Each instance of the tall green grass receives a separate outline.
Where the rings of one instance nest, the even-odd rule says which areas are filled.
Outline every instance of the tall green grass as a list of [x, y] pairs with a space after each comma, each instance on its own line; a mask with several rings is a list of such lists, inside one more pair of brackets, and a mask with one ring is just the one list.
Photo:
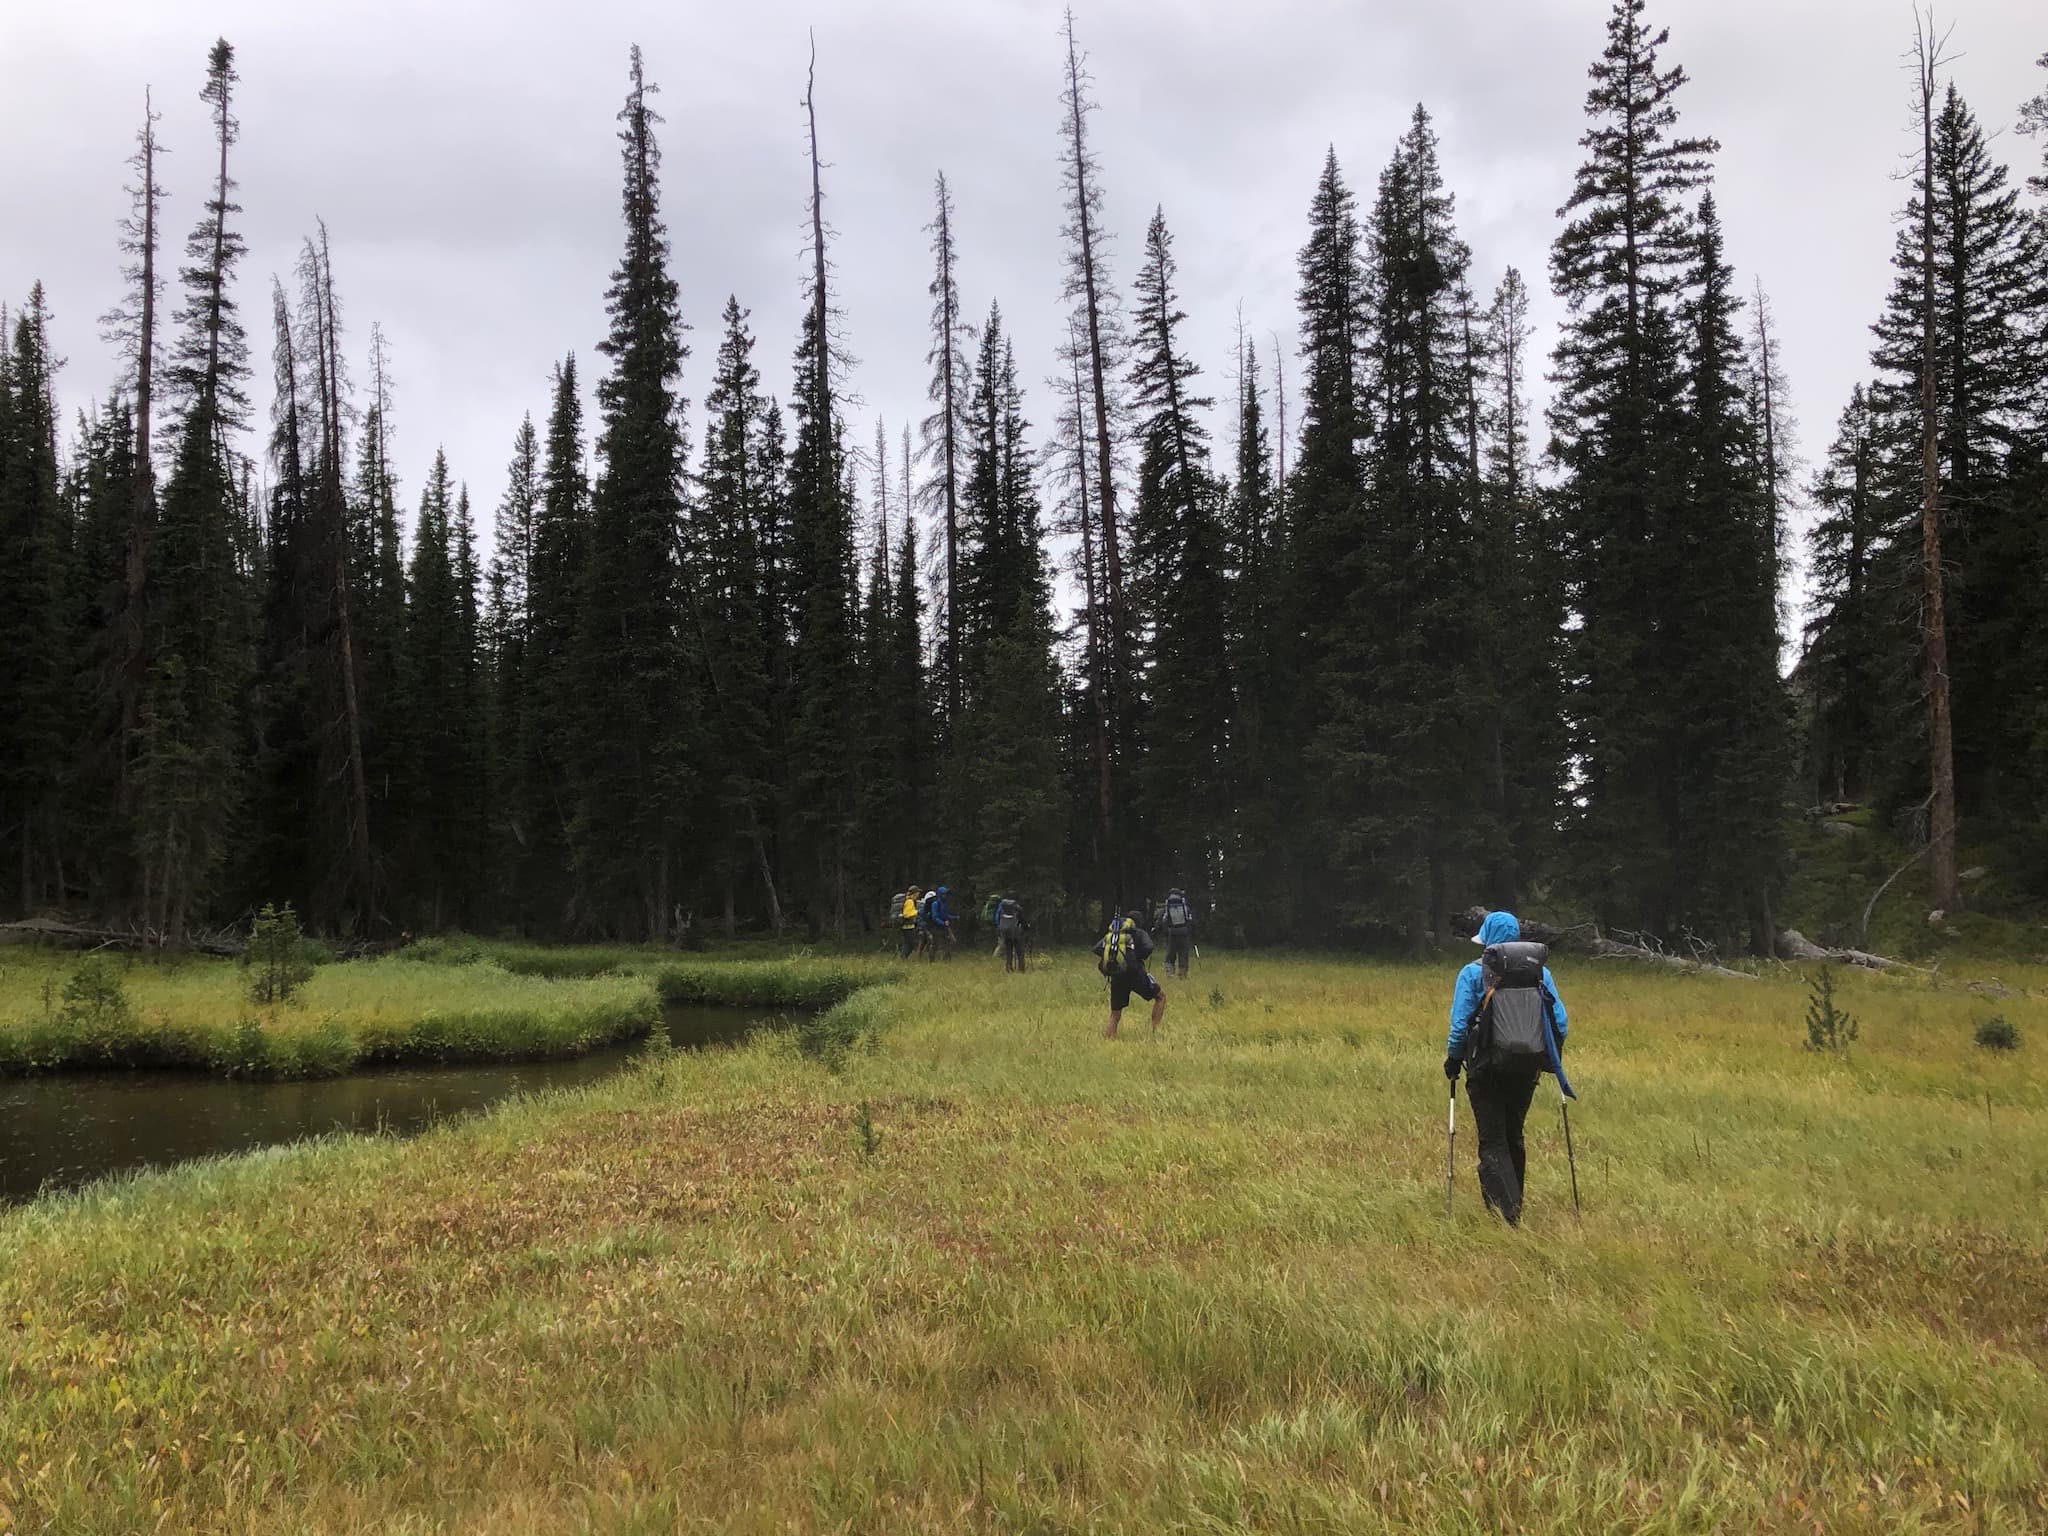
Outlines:
[[[2048, 1083], [2042, 998], [1850, 974], [1841, 989], [1863, 1030], [1840, 1059], [1806, 1051], [1800, 977], [1733, 982], [1563, 961], [1584, 1218], [1573, 1219], [1553, 1091], [1543, 1088], [1529, 1124], [1531, 1189], [1524, 1228], [1508, 1232], [1481, 1211], [1462, 1133], [1453, 1214], [1445, 1218], [1443, 1032], [1451, 969], [1216, 955], [1175, 986], [1161, 1038], [1102, 1039], [1103, 986], [1078, 956], [1008, 979], [985, 963], [907, 968], [834, 1008], [852, 1022], [835, 1060], [781, 1031], [734, 1052], [671, 1055], [590, 1090], [526, 1102], [404, 1142], [352, 1139], [125, 1180], [1, 1215], [0, 1504], [20, 1530], [1012, 1531], [2035, 1532], [2048, 1523]], [[2022, 1049], [1994, 1056], [1971, 1043], [1976, 1020], [1993, 1008], [2020, 1026]]]
[[260, 1006], [249, 1000], [246, 971], [226, 962], [132, 963], [118, 971], [129, 1005], [125, 1018], [98, 1021], [67, 1018], [60, 998], [64, 977], [80, 963], [76, 957], [23, 950], [0, 960], [0, 1075], [81, 1067], [172, 1067], [265, 1078], [329, 1077], [363, 1065], [396, 1062], [473, 1062], [569, 1056], [646, 1033], [660, 1022], [659, 994], [646, 978], [612, 974], [561, 982], [511, 974], [492, 964], [451, 965], [389, 959], [320, 967], [293, 1004]]

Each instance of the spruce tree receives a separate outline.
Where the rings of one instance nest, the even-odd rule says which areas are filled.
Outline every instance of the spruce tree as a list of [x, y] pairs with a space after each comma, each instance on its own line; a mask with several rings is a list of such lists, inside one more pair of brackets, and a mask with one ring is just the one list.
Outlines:
[[1275, 924], [1294, 932], [1307, 917], [1307, 891], [1317, 890], [1321, 920], [1344, 915], [1328, 896], [1340, 866], [1361, 861], [1359, 849], [1325, 843], [1322, 835], [1341, 813], [1323, 766], [1311, 767], [1306, 749], [1344, 710], [1342, 673], [1358, 671], [1355, 595], [1370, 577], [1371, 523], [1365, 497], [1365, 456], [1372, 433], [1362, 371], [1369, 291], [1355, 203], [1332, 149], [1327, 153], [1310, 208], [1310, 235], [1299, 255], [1297, 296], [1304, 367], [1302, 423], [1296, 464], [1286, 486], [1292, 555], [1287, 601], [1297, 636], [1300, 691], [1289, 740], [1276, 744], [1283, 755], [1282, 775], [1300, 785], [1294, 846], [1290, 849], [1291, 887], [1271, 893]]
[[390, 449], [394, 428], [394, 385], [388, 347], [380, 327], [372, 323], [370, 348], [371, 398], [364, 418], [355, 479], [352, 515], [351, 573], [362, 596], [355, 633], [357, 666], [364, 696], [363, 747], [371, 840], [378, 857], [377, 891], [380, 902], [389, 887], [390, 863], [404, 835], [411, 786], [408, 774], [413, 751], [409, 678], [403, 653], [407, 625], [406, 560]]
[[888, 892], [902, 889], [911, 859], [893, 819], [898, 800], [890, 771], [894, 754], [888, 736], [891, 714], [891, 665], [896, 632], [894, 612], [895, 588], [891, 578], [889, 443], [885, 424], [877, 418], [870, 466], [872, 520], [858, 625], [858, 685], [856, 733], [849, 750], [856, 767], [857, 863], [860, 873], [855, 900], [864, 933], [884, 915]]
[[525, 916], [520, 885], [521, 841], [532, 818], [532, 786], [521, 744], [520, 726], [529, 632], [528, 588], [541, 492], [539, 439], [529, 412], [516, 430], [505, 490], [494, 517], [494, 548], [485, 580], [486, 603], [480, 638], [485, 699], [483, 754], [487, 819], [483, 859], [495, 914], [522, 927]]
[[1711, 192], [1702, 199], [1696, 223], [1696, 252], [1684, 313], [1687, 397], [1685, 524], [1673, 533], [1689, 544], [1691, 573], [1665, 618], [1688, 661], [1683, 684], [1688, 706], [1677, 756], [1678, 815], [1672, 838], [1686, 922], [1723, 938], [1745, 937], [1758, 953], [1774, 951], [1771, 897], [1781, 877], [1783, 796], [1790, 777], [1788, 713], [1778, 674], [1776, 522], [1746, 400], [1740, 309]]
[[1897, 694], [1888, 684], [1910, 675], [1910, 659], [1895, 642], [1900, 594], [1896, 574], [1887, 570], [1888, 549], [1899, 533], [1893, 502], [1886, 492], [1880, 419], [1864, 386], [1856, 385], [1810, 494], [1820, 513], [1809, 534], [1812, 606], [1801, 673], [1814, 702], [1809, 751], [1816, 798], [1826, 801], [1858, 800], [1874, 789], [1889, 710], [1885, 702]]
[[90, 413], [79, 413], [73, 456], [64, 476], [65, 517], [72, 530], [71, 589], [65, 598], [74, 645], [71, 703], [76, 724], [61, 820], [67, 885], [84, 892], [95, 911], [118, 912], [132, 896], [130, 845], [120, 811], [126, 737], [121, 729], [121, 669], [124, 659], [126, 543], [134, 508], [135, 451], [134, 420], [125, 395], [117, 391]]
[[73, 600], [71, 517], [59, 476], [49, 315], [42, 285], [37, 282], [14, 323], [6, 385], [5, 427], [0, 439], [0, 650], [0, 718], [8, 722], [0, 746], [0, 848], [12, 856], [19, 910], [26, 915], [45, 903], [62, 900], [65, 828], [61, 813], [74, 762], [79, 634]]
[[884, 844], [895, 853], [880, 872], [890, 886], [920, 878], [924, 863], [934, 855], [933, 830], [926, 821], [936, 788], [937, 717], [925, 664], [924, 605], [919, 579], [920, 553], [915, 517], [905, 515], [893, 565], [894, 591], [890, 611], [892, 630], [883, 655], [883, 739], [887, 750], [882, 771], [891, 790], [883, 828]]
[[682, 623], [683, 579], [679, 556], [685, 458], [677, 380], [687, 351], [660, 200], [657, 123], [638, 48], [633, 48], [621, 130], [625, 248], [608, 293], [609, 331], [599, 350], [612, 364], [599, 386], [598, 473], [579, 595], [583, 610], [574, 669], [579, 726], [575, 734], [575, 850], [579, 879], [591, 918], [601, 930], [652, 940], [666, 937], [685, 886], [686, 837], [692, 835], [694, 735], [701, 713], [694, 694], [695, 672]]
[[456, 587], [460, 669], [458, 775], [454, 784], [461, 796], [454, 818], [455, 875], [460, 891], [455, 920], [466, 926], [474, 925], [485, 905], [487, 861], [486, 841], [495, 816], [488, 795], [490, 783], [487, 759], [490, 704], [485, 650], [481, 568], [478, 556], [474, 519], [467, 484], [458, 486], [451, 529], [450, 554]]
[[1509, 267], [1486, 313], [1480, 417], [1484, 448], [1476, 573], [1482, 589], [1478, 630], [1486, 711], [1478, 748], [1496, 833], [1482, 894], [1487, 905], [1515, 909], [1530, 881], [1554, 864], [1558, 828], [1563, 821], [1567, 742], [1561, 715], [1565, 658], [1566, 563], [1552, 499], [1533, 477], [1528, 375], [1529, 291], [1518, 269]]
[[713, 851], [731, 929], [738, 890], [759, 887], [762, 914], [778, 937], [785, 921], [778, 881], [776, 829], [781, 821], [777, 680], [784, 671], [787, 634], [770, 579], [779, 511], [770, 500], [780, 491], [764, 473], [763, 457], [768, 407], [752, 357], [755, 342], [737, 298], [728, 298], [712, 384], [705, 400], [706, 431], [693, 518], [700, 564], [697, 585], [700, 623], [714, 728], [710, 759], [718, 766], [712, 801], [727, 835]]
[[1483, 711], [1483, 672], [1475, 627], [1473, 336], [1467, 324], [1469, 251], [1456, 233], [1452, 198], [1443, 185], [1432, 123], [1419, 105], [1380, 180], [1368, 238], [1363, 388], [1372, 408], [1376, 438], [1365, 458], [1367, 526], [1340, 612], [1340, 637], [1323, 674], [1331, 705], [1307, 748], [1326, 801], [1318, 834], [1348, 856], [1332, 885], [1341, 917], [1405, 934], [1411, 945], [1447, 931], [1448, 916], [1498, 831], [1481, 816], [1484, 799], [1474, 748]]
[[1052, 653], [1051, 592], [1042, 549], [1039, 509], [1016, 361], [995, 306], [981, 333], [980, 359], [969, 404], [970, 468], [963, 494], [961, 581], [965, 710], [947, 774], [954, 788], [956, 857], [965, 869], [965, 892], [1016, 896], [1047, 916], [1058, 901], [1066, 809], [1060, 766], [1060, 677]]
[[1673, 932], [1686, 903], [1675, 861], [1683, 723], [1691, 708], [1677, 683], [1689, 666], [1677, 629], [1666, 622], [1695, 573], [1685, 532], [1682, 375], [1675, 312], [1692, 251], [1686, 198], [1706, 182], [1714, 141], [1678, 135], [1675, 97], [1687, 76], [1658, 62], [1669, 34], [1643, 24], [1643, 0], [1615, 0], [1603, 54], [1591, 67], [1584, 152], [1550, 257], [1553, 285], [1570, 310], [1554, 355], [1553, 455], [1560, 468], [1560, 534], [1572, 556], [1568, 579], [1579, 617], [1570, 657], [1572, 750], [1580, 769], [1580, 808], [1573, 827], [1575, 865], [1585, 892], [1606, 922]]
[[575, 680], [572, 664], [581, 611], [579, 586], [590, 535], [590, 491], [585, 472], [581, 398], [573, 353], [555, 368], [527, 593], [527, 641], [523, 658], [518, 745], [529, 790], [514, 836], [522, 852], [519, 885], [533, 927], [550, 936], [565, 936], [575, 923], [569, 828], [574, 806]]
[[227, 856], [242, 793], [239, 706], [248, 663], [240, 554], [247, 520], [228, 437], [245, 423], [246, 344], [232, 291], [234, 269], [244, 251], [228, 162], [240, 128], [232, 111], [235, 79], [233, 48], [223, 39], [212, 47], [203, 98], [213, 118], [216, 159], [211, 193], [187, 246], [188, 265], [179, 274], [186, 298], [175, 319], [180, 333], [165, 380], [176, 410], [172, 464], [161, 498], [148, 614], [150, 674], [142, 705], [137, 837], [144, 875], [145, 919], [171, 942], [181, 942], [190, 921], [201, 913]]
[[466, 897], [465, 822], [471, 808], [466, 710], [469, 669], [461, 589], [454, 545], [455, 498], [445, 453], [438, 448], [418, 504], [409, 574], [405, 651], [410, 699], [417, 713], [407, 777], [411, 788], [399, 896], [410, 923], [436, 930], [458, 920]]
[[1294, 629], [1289, 611], [1287, 534], [1261, 385], [1257, 350], [1239, 325], [1235, 473], [1228, 506], [1228, 668], [1233, 691], [1229, 767], [1231, 823], [1218, 909], [1230, 925], [1256, 937], [1278, 937], [1266, 927], [1286, 879], [1287, 831], [1294, 822], [1287, 803], [1293, 788], [1282, 777], [1293, 687]]
[[[2039, 138], [2044, 170], [2028, 178], [2027, 186], [2037, 195], [2048, 199], [2048, 86], [2021, 105], [2018, 127], [2021, 134]], [[2048, 52], [2044, 52], [2035, 60], [2038, 67], [2048, 71]]]
[[1225, 551], [1220, 488], [1210, 465], [1205, 414], [1215, 402], [1195, 391], [1199, 370], [1183, 351], [1172, 239], [1160, 209], [1150, 221], [1134, 292], [1132, 361], [1129, 380], [1139, 446], [1134, 523], [1146, 669], [1144, 755], [1139, 773], [1145, 823], [1159, 865], [1149, 870], [1148, 890], [1178, 884], [1208, 900], [1220, 872], [1227, 814], [1227, 755], [1230, 708]]

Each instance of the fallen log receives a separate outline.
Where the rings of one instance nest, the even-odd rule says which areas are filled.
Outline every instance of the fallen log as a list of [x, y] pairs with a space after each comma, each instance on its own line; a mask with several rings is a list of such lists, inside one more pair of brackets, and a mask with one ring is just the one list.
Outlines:
[[1853, 948], [1834, 948], [1815, 944], [1798, 931], [1789, 929], [1778, 932], [1777, 940], [1781, 958], [1800, 962], [1846, 964], [1880, 971], [1902, 969], [1925, 973], [1923, 969], [1892, 958]]
[[1758, 979], [1753, 974], [1731, 969], [1712, 962], [1693, 960], [1651, 949], [1641, 945], [1623, 943], [1603, 937], [1596, 937], [1591, 946], [1591, 953], [1598, 959], [1617, 959], [1656, 965], [1690, 974], [1707, 975], [1725, 978], [1751, 980]]
[[[1525, 940], [1544, 944], [1554, 950], [1586, 950], [1599, 939], [1598, 927], [1591, 923], [1562, 927], [1530, 919], [1520, 919], [1519, 924], [1521, 937]], [[1453, 936], [1460, 939], [1470, 939], [1476, 934], [1489, 909], [1475, 905], [1452, 917], [1451, 928]]]
[[229, 958], [240, 958], [244, 952], [243, 942], [228, 935], [189, 934], [180, 945], [170, 945], [159, 935], [142, 930], [89, 927], [46, 919], [28, 919], [0, 924], [0, 934], [13, 934], [32, 941], [68, 948], [109, 949], [157, 952], [173, 948]]

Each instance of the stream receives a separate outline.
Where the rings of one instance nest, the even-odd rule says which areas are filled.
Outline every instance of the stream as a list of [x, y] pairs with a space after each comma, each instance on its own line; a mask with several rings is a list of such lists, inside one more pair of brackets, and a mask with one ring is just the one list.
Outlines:
[[[242, 1081], [169, 1071], [66, 1073], [0, 1080], [0, 1202], [18, 1202], [115, 1173], [286, 1143], [333, 1131], [413, 1134], [451, 1116], [484, 1108], [515, 1094], [595, 1083], [623, 1069], [645, 1049], [645, 1040], [633, 1040], [576, 1058], [529, 1062], [374, 1069], [330, 1079], [276, 1082]], [[664, 1009], [668, 1034], [676, 1046], [692, 1050], [732, 1044], [784, 1017], [776, 1012], [734, 1007], [676, 1006]]]

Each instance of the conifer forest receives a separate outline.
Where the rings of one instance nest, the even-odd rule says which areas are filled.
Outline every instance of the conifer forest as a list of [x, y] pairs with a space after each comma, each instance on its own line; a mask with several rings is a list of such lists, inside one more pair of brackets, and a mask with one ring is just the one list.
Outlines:
[[[2009, 888], [2048, 900], [2048, 99], [1966, 102], [1945, 70], [1939, 32], [1897, 16], [1914, 89], [1895, 95], [1914, 150], [1890, 226], [1841, 233], [1892, 247], [1893, 291], [1851, 346], [1869, 362], [1848, 400], [1807, 399], [1811, 464], [1786, 452], [1788, 390], [1768, 295], [1722, 233], [1714, 140], [1689, 112], [1684, 54], [1645, 0], [1615, 0], [1602, 36], [1588, 29], [1584, 134], [1542, 271], [1479, 269], [1425, 103], [1379, 162], [1275, 167], [1302, 185], [1294, 312], [1237, 324], [1235, 355], [1199, 357], [1230, 318], [1184, 312], [1171, 212], [1109, 199], [1096, 134], [1120, 87], [1088, 69], [1085, 13], [1045, 40], [1044, 152], [1060, 157], [1065, 263], [1058, 353], [1025, 355], [1005, 315], [1060, 295], [1061, 273], [1025, 293], [988, 294], [960, 252], [972, 198], [931, 167], [924, 334], [860, 338], [929, 363], [923, 419], [882, 425], [861, 406], [832, 264], [830, 117], [809, 110], [807, 174], [786, 189], [809, 234], [798, 333], [757, 335], [745, 293], [686, 292], [675, 277], [655, 58], [620, 50], [618, 242], [601, 337], [561, 335], [525, 419], [505, 421], [501, 497], [471, 500], [501, 467], [435, 461], [419, 486], [397, 483], [389, 434], [432, 442], [434, 423], [410, 419], [384, 334], [350, 316], [347, 230], [314, 223], [291, 271], [250, 271], [236, 177], [244, 138], [233, 44], [194, 47], [189, 88], [205, 102], [208, 140], [164, 144], [155, 109], [137, 114], [129, 219], [106, 237], [127, 298], [98, 325], [63, 308], [58, 273], [7, 299], [0, 367], [0, 920], [49, 914], [184, 941], [289, 901], [322, 934], [368, 940], [449, 929], [557, 940], [669, 941], [728, 932], [850, 937], [888, 925], [891, 893], [948, 882], [956, 911], [1015, 894], [1043, 933], [1070, 933], [1183, 885], [1218, 938], [1420, 947], [1472, 904], [1538, 909], [1735, 951], [1773, 945], [1790, 825], [1814, 804], [1867, 804], [1922, 853], [1935, 907], [1959, 905], [1957, 845], [1988, 850]], [[64, 398], [59, 357], [118, 348], [123, 382], [104, 399]], [[1531, 295], [1548, 285], [1565, 321], [1540, 334]]]

